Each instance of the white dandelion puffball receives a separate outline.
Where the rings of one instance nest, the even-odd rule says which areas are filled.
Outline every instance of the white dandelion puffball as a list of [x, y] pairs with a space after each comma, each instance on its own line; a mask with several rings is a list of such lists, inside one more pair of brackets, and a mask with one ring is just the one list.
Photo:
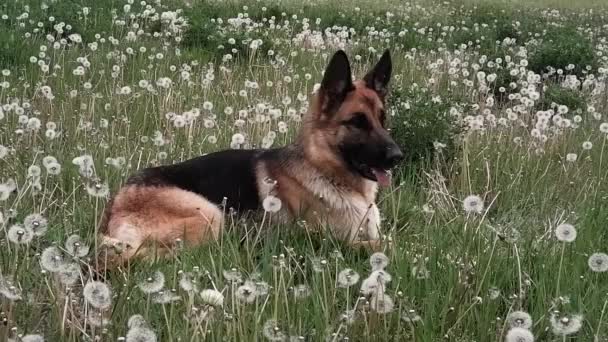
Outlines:
[[533, 322], [531, 316], [527, 312], [521, 311], [513, 311], [507, 316], [506, 320], [510, 328], [518, 328], [531, 329]]
[[223, 306], [224, 301], [224, 297], [222, 293], [216, 290], [212, 289], [206, 289], [202, 291], [201, 291], [200, 295], [203, 302], [212, 306], [220, 307]]
[[311, 289], [308, 285], [304, 284], [299, 284], [293, 287], [293, 295], [295, 299], [303, 299], [307, 298], [312, 294], [312, 290]]
[[33, 231], [21, 225], [17, 224], [10, 227], [7, 233], [7, 237], [10, 242], [17, 244], [29, 244], [33, 239], [34, 235]]
[[34, 334], [29, 334], [22, 337], [21, 337], [20, 341], [23, 342], [44, 342], [45, 340], [43, 336], [42, 335]]
[[37, 236], [41, 236], [45, 234], [48, 228], [48, 222], [46, 218], [39, 214], [35, 213], [36, 214], [31, 214], [25, 217], [24, 222], [24, 226], [32, 231]]
[[158, 292], [162, 290], [164, 286], [165, 282], [165, 277], [163, 273], [159, 271], [155, 271], [153, 275], [149, 277], [138, 283], [138, 286], [143, 293], [149, 294]]
[[589, 257], [588, 261], [588, 265], [591, 270], [591, 271], [600, 273], [603, 272], [607, 272], [608, 270], [608, 254], [602, 253], [594, 253]]
[[196, 278], [194, 274], [190, 272], [184, 272], [180, 274], [179, 285], [182, 289], [188, 292], [195, 291], [197, 291], [197, 283]]
[[242, 279], [242, 273], [235, 268], [231, 268], [233, 269], [223, 271], [223, 276], [227, 281], [232, 282], [240, 282]]
[[517, 327], [509, 330], [505, 338], [505, 342], [532, 342], [534, 341], [534, 337], [532, 333], [528, 330], [524, 328]]
[[281, 200], [277, 197], [272, 195], [268, 195], [263, 201], [263, 207], [266, 212], [274, 213], [278, 212], [281, 208], [282, 204]]
[[181, 300], [181, 297], [168, 290], [163, 290], [165, 291], [160, 291], [152, 294], [151, 299], [152, 297], [152, 302], [158, 304], [168, 304], [177, 301]]
[[386, 314], [392, 311], [394, 307], [394, 303], [391, 297], [386, 294], [380, 294], [372, 297], [370, 304], [370, 307], [375, 311], [380, 314]]
[[379, 283], [383, 284], [387, 284], [388, 283], [392, 280], [392, 276], [387, 272], [384, 270], [374, 270], [369, 276], [369, 278], [376, 279]]
[[573, 315], [560, 316], [552, 315], [550, 319], [552, 329], [554, 334], [559, 335], [569, 335], [577, 333], [581, 329], [583, 317], [578, 314]]
[[156, 334], [150, 329], [146, 327], [135, 327], [128, 330], [125, 340], [127, 342], [156, 342], [157, 338]]
[[57, 274], [60, 282], [66, 286], [70, 286], [74, 284], [79, 280], [81, 276], [80, 267], [75, 263], [71, 263], [65, 265]]
[[255, 302], [257, 296], [256, 295], [256, 289], [254, 285], [251, 281], [246, 281], [243, 285], [239, 286], [236, 291], [236, 297], [239, 302], [248, 304], [251, 303]]
[[270, 341], [285, 341], [287, 337], [281, 330], [278, 325], [277, 321], [273, 319], [266, 321], [263, 326], [262, 331], [265, 338]]
[[378, 270], [382, 270], [388, 266], [389, 260], [387, 256], [384, 253], [380, 252], [376, 252], [370, 256], [370, 264], [372, 268], [372, 271]]
[[484, 203], [482, 198], [476, 195], [470, 195], [465, 198], [463, 202], [463, 207], [466, 213], [480, 214], [483, 212], [484, 208]]
[[128, 319], [127, 326], [130, 329], [138, 327], [148, 327], [148, 324], [145, 319], [141, 314], [134, 314]]
[[358, 282], [360, 278], [359, 274], [355, 271], [349, 268], [347, 268], [339, 272], [337, 280], [338, 286], [341, 287], [346, 288], [354, 285]]
[[570, 224], [564, 223], [561, 224], [556, 227], [555, 232], [555, 233], [558, 240], [564, 242], [572, 242], [576, 239], [577, 235], [577, 232], [574, 226]]
[[75, 257], [85, 257], [88, 253], [90, 248], [87, 244], [83, 242], [81, 237], [75, 234], [68, 237], [65, 243], [65, 247], [67, 252], [71, 255]]
[[383, 292], [383, 284], [379, 283], [378, 280], [370, 277], [369, 277], [365, 279], [364, 279], [361, 285], [360, 292], [364, 295], [369, 295], [376, 294], [380, 292]]
[[584, 150], [591, 150], [593, 146], [592, 142], [588, 141], [584, 141], [586, 142], [583, 142], [582, 147]]
[[58, 272], [62, 270], [65, 263], [64, 257], [62, 252], [56, 246], [52, 246], [45, 249], [42, 253], [40, 259], [40, 263], [43, 268], [48, 271], [53, 272]]
[[83, 290], [83, 295], [87, 302], [93, 307], [99, 309], [106, 309], [110, 307], [111, 303], [112, 296], [112, 292], [109, 286], [103, 282], [97, 281], [89, 281], [85, 286]]
[[566, 160], [569, 162], [574, 162], [576, 161], [578, 157], [577, 154], [573, 153], [568, 153], [566, 156]]

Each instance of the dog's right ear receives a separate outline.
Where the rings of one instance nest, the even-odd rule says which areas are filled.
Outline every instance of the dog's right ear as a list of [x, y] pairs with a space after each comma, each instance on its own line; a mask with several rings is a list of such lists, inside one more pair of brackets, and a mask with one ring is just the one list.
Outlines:
[[350, 65], [347, 55], [343, 50], [338, 50], [332, 57], [325, 71], [323, 79], [320, 87], [321, 105], [322, 112], [326, 114], [334, 113], [340, 106], [349, 92], [355, 89], [353, 84]]

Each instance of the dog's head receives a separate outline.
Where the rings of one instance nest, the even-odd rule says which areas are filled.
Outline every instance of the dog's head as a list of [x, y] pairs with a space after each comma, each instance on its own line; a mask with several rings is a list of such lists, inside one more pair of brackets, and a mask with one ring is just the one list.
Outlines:
[[[310, 137], [315, 153], [322, 155], [330, 151], [337, 160], [353, 174], [377, 182], [384, 187], [390, 183], [390, 169], [404, 158], [401, 150], [390, 136], [385, 125], [386, 117], [385, 100], [392, 69], [392, 64], [389, 50], [385, 51], [377, 64], [368, 72], [364, 78], [353, 82], [349, 60], [344, 52], [340, 50], [333, 55], [327, 67], [313, 108], [307, 121], [307, 133]], [[330, 161], [329, 158], [319, 157], [320, 160]]]

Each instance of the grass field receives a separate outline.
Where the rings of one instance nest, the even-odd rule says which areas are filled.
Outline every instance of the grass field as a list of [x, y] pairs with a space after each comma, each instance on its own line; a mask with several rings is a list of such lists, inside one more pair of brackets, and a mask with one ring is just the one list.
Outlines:
[[[488, 1], [244, 1], [10, 0], [0, 4], [0, 328], [0, 341], [506, 341], [608, 341], [608, 150], [608, 8], [599, 1]], [[395, 66], [389, 99], [391, 132], [408, 157], [395, 173], [393, 186], [379, 193], [386, 256], [351, 249], [328, 234], [306, 233], [305, 222], [275, 225], [269, 212], [260, 220], [245, 220], [227, 213], [225, 232], [219, 242], [181, 250], [174, 257], [136, 263], [108, 274], [105, 285], [91, 281], [87, 269], [97, 248], [96, 229], [109, 196], [138, 168], [174, 162], [226, 148], [276, 147], [291, 142], [330, 55], [339, 48], [347, 50], [356, 75], [361, 76], [387, 47], [391, 49]]]

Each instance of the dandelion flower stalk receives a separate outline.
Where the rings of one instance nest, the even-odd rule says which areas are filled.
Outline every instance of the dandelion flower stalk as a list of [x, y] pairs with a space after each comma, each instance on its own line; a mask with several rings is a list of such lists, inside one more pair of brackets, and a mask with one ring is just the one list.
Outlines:
[[561, 247], [560, 259], [557, 277], [556, 286], [556, 293], [555, 298], [559, 298], [560, 294], [560, 284], [562, 271], [565, 248], [566, 242], [562, 242]]

